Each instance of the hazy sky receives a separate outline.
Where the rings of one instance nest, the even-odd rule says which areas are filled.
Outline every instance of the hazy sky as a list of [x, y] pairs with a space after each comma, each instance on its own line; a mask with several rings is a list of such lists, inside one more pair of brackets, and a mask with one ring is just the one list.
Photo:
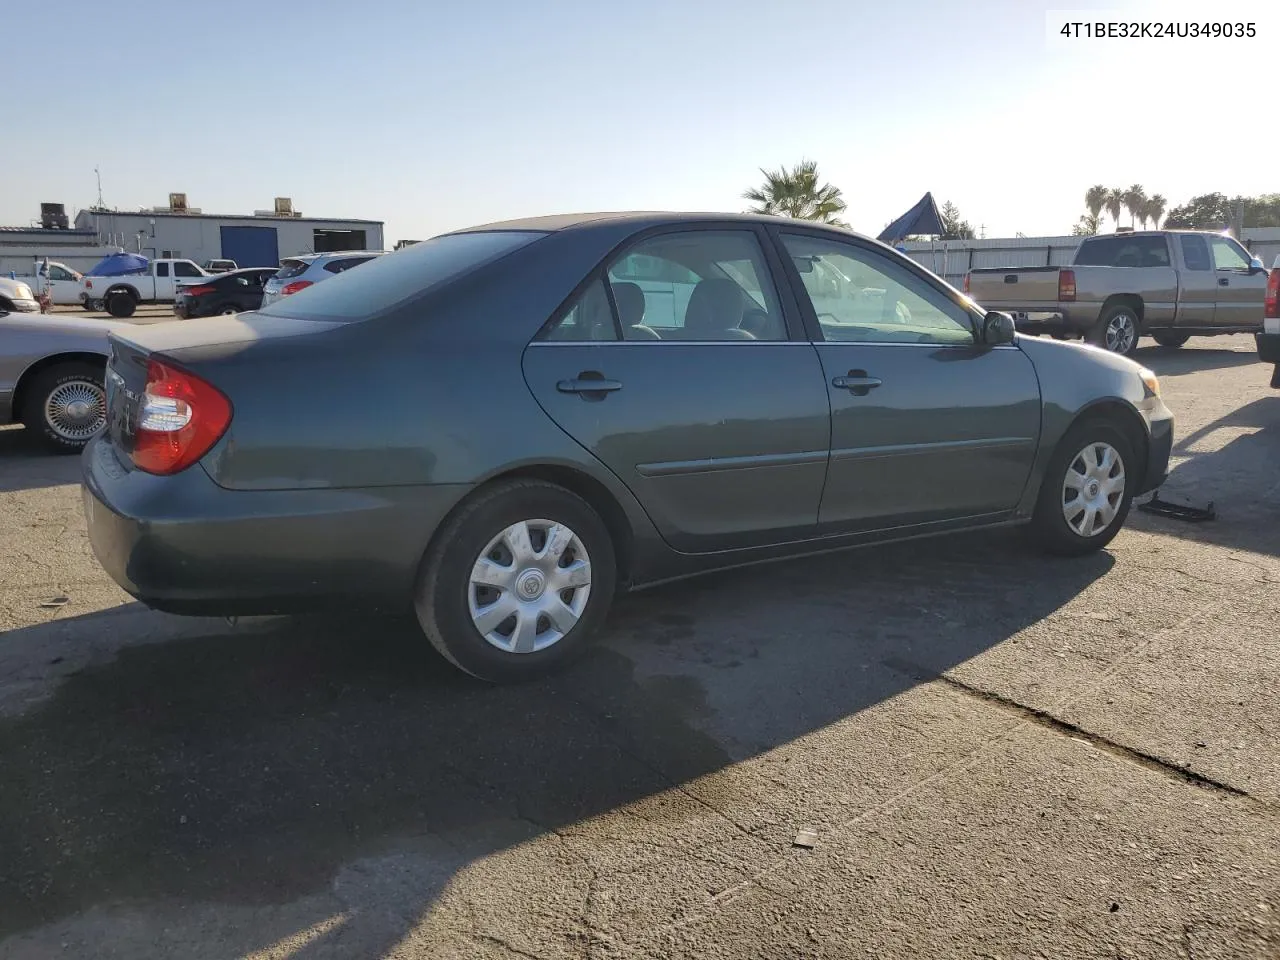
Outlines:
[[[1073, 4], [1032, 0], [629, 0], [474, 0], [462, 3], [319, 0], [289, 5], [238, 0], [122, 4], [65, 0], [56, 6], [11, 3], [4, 14], [6, 45], [7, 132], [0, 153], [0, 224], [27, 224], [46, 200], [80, 209], [96, 198], [94, 166], [101, 168], [103, 200], [121, 209], [165, 204], [172, 190], [206, 212], [247, 213], [288, 195], [305, 215], [385, 219], [387, 245], [489, 220], [549, 212], [620, 209], [741, 210], [760, 169], [811, 158], [846, 197], [853, 227], [874, 234], [930, 189], [990, 236], [1069, 232], [1090, 183], [1143, 184], [1176, 204], [1202, 192], [1280, 192], [1273, 154], [1280, 144], [1266, 75], [1280, 41], [1280, 19], [1266, 4], [1147, 3], [1160, 19], [1236, 19], [1257, 21], [1257, 40], [1052, 41], [1045, 12]], [[1144, 16], [1141, 3], [1113, 0], [1092, 6]]]

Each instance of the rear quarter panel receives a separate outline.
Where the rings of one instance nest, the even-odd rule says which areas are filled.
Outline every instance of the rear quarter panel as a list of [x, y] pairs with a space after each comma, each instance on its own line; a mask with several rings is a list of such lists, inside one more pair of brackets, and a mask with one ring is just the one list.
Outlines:
[[1019, 336], [1018, 344], [1034, 364], [1040, 383], [1042, 402], [1042, 420], [1041, 443], [1036, 456], [1031, 479], [1018, 510], [1019, 515], [1029, 516], [1033, 509], [1048, 462], [1065, 434], [1076, 421], [1093, 409], [1110, 406], [1121, 409], [1132, 425], [1149, 433], [1144, 412], [1150, 408], [1140, 376], [1141, 367], [1128, 359], [1085, 344]]

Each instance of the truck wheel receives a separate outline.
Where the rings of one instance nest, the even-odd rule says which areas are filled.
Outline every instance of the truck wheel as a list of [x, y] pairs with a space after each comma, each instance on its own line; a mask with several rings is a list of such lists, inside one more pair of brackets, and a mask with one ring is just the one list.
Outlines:
[[106, 303], [107, 310], [112, 317], [119, 318], [127, 318], [132, 316], [136, 310], [137, 302], [133, 296], [126, 292], [118, 292], [110, 295]]
[[81, 304], [83, 309], [88, 312], [94, 312], [95, 308], [95, 302], [90, 299], [82, 299]]
[[1167, 334], [1153, 334], [1153, 338], [1159, 346], [1172, 349], [1182, 347], [1189, 339], [1189, 335]]
[[106, 408], [103, 367], [83, 362], [70, 362], [59, 364], [39, 372], [24, 391], [22, 418], [25, 427], [40, 438], [46, 448], [58, 453], [77, 453], [104, 428], [106, 421]]
[[1107, 308], [1102, 314], [1087, 338], [1090, 343], [1123, 356], [1129, 356], [1137, 349], [1140, 333], [1140, 327], [1137, 312], [1131, 305], [1120, 303]]

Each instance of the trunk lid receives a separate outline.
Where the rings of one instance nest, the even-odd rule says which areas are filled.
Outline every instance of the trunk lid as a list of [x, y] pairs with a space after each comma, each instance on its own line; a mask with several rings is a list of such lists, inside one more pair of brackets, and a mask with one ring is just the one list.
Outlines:
[[196, 323], [178, 320], [114, 329], [109, 336], [110, 354], [106, 377], [107, 431], [112, 441], [124, 454], [131, 454], [134, 448], [136, 426], [147, 382], [147, 361], [153, 356], [167, 358], [181, 365], [225, 357], [267, 341], [317, 334], [345, 325], [340, 323], [243, 313], [237, 315], [212, 317]]
[[991, 309], [1000, 309], [1003, 304], [1017, 306], [1046, 305], [1058, 303], [1060, 267], [1033, 267], [1029, 268], [982, 268], [971, 271], [969, 295], [982, 306]]

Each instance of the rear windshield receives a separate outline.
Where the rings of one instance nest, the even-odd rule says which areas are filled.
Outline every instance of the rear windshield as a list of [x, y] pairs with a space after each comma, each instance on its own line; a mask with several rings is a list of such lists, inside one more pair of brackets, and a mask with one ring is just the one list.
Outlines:
[[374, 259], [357, 269], [347, 270], [324, 282], [306, 288], [263, 309], [262, 314], [336, 321], [365, 319], [427, 290], [530, 244], [546, 234], [532, 231], [487, 231], [439, 236]]
[[1164, 235], [1147, 235], [1131, 236], [1117, 235], [1086, 240], [1081, 245], [1075, 259], [1075, 266], [1164, 267], [1170, 266], [1168, 248]]
[[308, 261], [293, 259], [286, 259], [281, 262], [279, 270], [275, 273], [275, 278], [280, 279], [290, 279], [298, 276], [307, 270], [309, 265]]

